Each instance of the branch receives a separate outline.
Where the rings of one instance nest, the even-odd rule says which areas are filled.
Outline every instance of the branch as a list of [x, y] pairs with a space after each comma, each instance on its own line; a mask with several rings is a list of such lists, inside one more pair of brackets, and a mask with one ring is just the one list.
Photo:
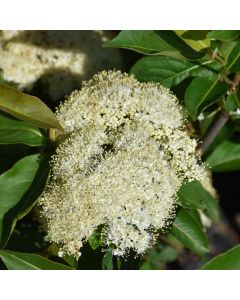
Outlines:
[[223, 111], [222, 110], [218, 118], [214, 123], [208, 132], [204, 139], [202, 144], [199, 146], [200, 154], [203, 155], [208, 147], [212, 142], [215, 138], [219, 132], [223, 127], [225, 125], [229, 118], [227, 114]]

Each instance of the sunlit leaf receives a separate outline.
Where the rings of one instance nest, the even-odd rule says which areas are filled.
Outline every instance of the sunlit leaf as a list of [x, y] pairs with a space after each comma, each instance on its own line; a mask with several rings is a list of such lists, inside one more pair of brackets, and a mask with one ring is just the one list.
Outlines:
[[201, 51], [202, 50], [210, 47], [210, 40], [207, 36], [208, 32], [207, 30], [176, 30], [175, 32], [182, 38], [183, 38], [186, 43], [192, 48], [197, 51]]
[[9, 86], [5, 85], [0, 85], [0, 109], [6, 112], [19, 119], [30, 123], [38, 127], [43, 128], [57, 128], [63, 130], [59, 122], [53, 113], [41, 100], [36, 97], [23, 93]]
[[111, 47], [124, 48], [139, 52], [144, 54], [151, 55], [163, 55], [170, 56], [178, 58], [198, 59], [202, 57], [202, 54], [194, 50], [190, 47], [176, 34], [172, 31], [166, 31], [136, 30], [123, 30], [113, 39], [105, 43], [103, 47]]

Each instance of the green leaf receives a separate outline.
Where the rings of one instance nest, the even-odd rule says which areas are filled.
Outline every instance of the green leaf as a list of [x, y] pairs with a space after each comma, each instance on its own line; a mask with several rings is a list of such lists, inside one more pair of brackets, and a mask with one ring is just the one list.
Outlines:
[[237, 245], [228, 251], [214, 258], [202, 267], [202, 269], [207, 270], [240, 270], [240, 245]]
[[204, 232], [199, 224], [185, 209], [181, 208], [178, 212], [172, 226], [171, 233], [186, 247], [199, 254], [203, 254], [209, 252], [208, 246], [208, 242]]
[[6, 266], [9, 270], [72, 270], [72, 269], [65, 265], [55, 262], [49, 260], [41, 256], [35, 254], [23, 253], [16, 252], [5, 250], [0, 250], [0, 257]]
[[231, 141], [225, 141], [216, 148], [211, 153], [207, 158], [206, 161], [214, 172], [221, 172], [239, 170], [240, 168], [240, 143], [238, 143]]
[[198, 116], [203, 110], [216, 101], [227, 91], [228, 87], [226, 83], [221, 81], [217, 77], [214, 81], [206, 78], [194, 78], [188, 87], [186, 91], [184, 99], [187, 110], [192, 119], [196, 120]]
[[180, 83], [184, 80], [189, 77], [203, 77], [207, 78], [212, 79], [216, 78], [216, 71], [219, 71], [221, 67], [219, 64], [211, 60], [202, 60], [202, 62], [195, 63], [195, 64], [185, 60], [180, 60], [170, 57], [159, 56], [155, 57], [145, 57], [141, 59], [132, 67], [131, 72], [135, 75], [138, 80], [148, 82], [146, 81], [151, 81], [158, 82], [162, 84], [167, 87], [171, 87], [176, 85]]
[[210, 40], [211, 39], [207, 38], [208, 31], [206, 30], [175, 30], [176, 34], [180, 36], [191, 48], [197, 51], [201, 51], [202, 50], [210, 47]]
[[218, 53], [222, 58], [224, 58], [225, 63], [227, 63], [228, 57], [232, 50], [236, 45], [239, 42], [235, 41], [222, 41], [212, 40], [211, 43], [212, 48], [213, 52], [217, 47]]
[[214, 31], [210, 31], [207, 36], [211, 39], [215, 39], [225, 41], [227, 41], [235, 39], [239, 36], [240, 32], [239, 30], [212, 30]]
[[97, 231], [95, 231], [94, 234], [93, 234], [89, 237], [88, 241], [93, 250], [95, 250], [102, 245], [102, 239], [101, 232]]
[[46, 143], [46, 139], [38, 128], [22, 121], [15, 120], [6, 116], [2, 114], [0, 114], [0, 144], [16, 144], [20, 143], [25, 144], [31, 146], [40, 146]]
[[59, 122], [52, 111], [38, 98], [21, 92], [13, 88], [6, 85], [0, 85], [0, 109], [4, 111], [21, 120], [31, 123], [31, 124], [41, 128], [57, 128], [63, 130]]
[[231, 72], [240, 73], [240, 42], [238, 42], [233, 48], [228, 57], [227, 62], [227, 69], [233, 71]]
[[49, 169], [47, 160], [42, 158], [39, 154], [29, 156], [25, 157], [17, 162], [12, 168], [0, 176], [0, 192], [1, 196], [0, 209], [0, 247], [4, 247], [10, 236], [15, 226], [17, 221], [26, 215], [30, 211], [43, 190], [47, 180]]
[[225, 102], [224, 103], [224, 107], [227, 113], [228, 112], [230, 114], [235, 112], [239, 106], [237, 95], [233, 93], [232, 93], [228, 95]]
[[170, 246], [167, 246], [160, 250], [160, 249], [153, 248], [149, 255], [148, 254], [147, 260], [153, 264], [154, 265], [158, 265], [160, 261], [161, 262], [171, 262], [177, 259], [177, 250], [174, 248]]
[[217, 200], [208, 192], [204, 189], [200, 182], [196, 181], [192, 181], [182, 185], [180, 189], [177, 193], [182, 207], [189, 209], [199, 209], [204, 210], [213, 221], [218, 222], [220, 218], [220, 211]]
[[111, 251], [107, 251], [109, 252], [106, 252], [102, 260], [102, 269], [105, 270], [113, 270], [113, 256]]
[[103, 47], [113, 47], [129, 49], [137, 52], [149, 55], [163, 55], [170, 56], [178, 58], [198, 59], [202, 57], [202, 54], [194, 50], [190, 47], [180, 38], [172, 31], [162, 31], [140, 30], [123, 30], [113, 39], [105, 43]]
[[150, 262], [146, 261], [145, 261], [141, 264], [140, 269], [141, 270], [159, 270], [159, 268], [155, 266], [155, 265]]

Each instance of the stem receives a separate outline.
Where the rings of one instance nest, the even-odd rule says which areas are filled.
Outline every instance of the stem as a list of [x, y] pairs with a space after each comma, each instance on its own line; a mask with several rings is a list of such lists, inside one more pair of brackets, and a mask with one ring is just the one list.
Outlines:
[[208, 132], [204, 139], [203, 143], [199, 146], [200, 154], [203, 155], [208, 147], [212, 142], [215, 138], [219, 132], [223, 127], [225, 125], [229, 118], [227, 114], [223, 111], [222, 110], [218, 118], [214, 123]]
[[56, 138], [56, 130], [52, 128], [50, 128], [48, 133], [49, 135], [49, 139], [53, 142], [55, 142]]
[[232, 93], [236, 93], [237, 91], [238, 85], [239, 87], [240, 79], [240, 75], [238, 74], [236, 74], [232, 83], [232, 85], [231, 89]]
[[221, 73], [220, 75], [225, 82], [230, 85], [233, 85], [233, 81], [230, 80], [225, 74]]

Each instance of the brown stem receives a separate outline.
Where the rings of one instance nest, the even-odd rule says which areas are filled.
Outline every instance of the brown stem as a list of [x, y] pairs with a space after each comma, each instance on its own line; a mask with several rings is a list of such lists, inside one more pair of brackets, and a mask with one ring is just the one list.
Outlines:
[[200, 154], [203, 155], [208, 147], [212, 142], [215, 138], [219, 132], [223, 127], [225, 125], [229, 118], [227, 114], [223, 111], [222, 110], [218, 118], [214, 123], [208, 132], [204, 139], [202, 144], [199, 146]]

